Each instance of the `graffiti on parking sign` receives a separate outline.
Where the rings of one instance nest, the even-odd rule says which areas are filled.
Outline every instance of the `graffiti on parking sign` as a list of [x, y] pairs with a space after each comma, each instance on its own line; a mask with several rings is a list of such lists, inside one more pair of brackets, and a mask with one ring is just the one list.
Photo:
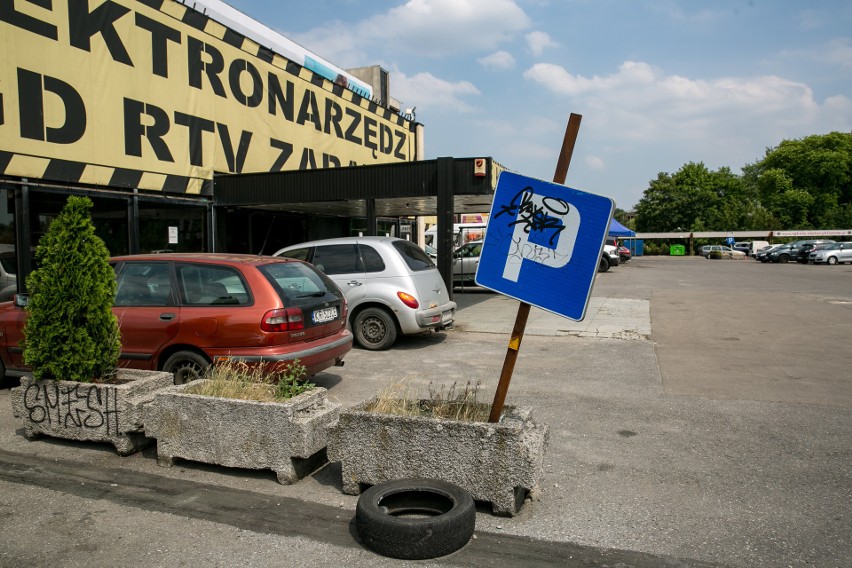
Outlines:
[[494, 196], [475, 281], [481, 286], [572, 319], [583, 319], [615, 202], [609, 198], [504, 171], [500, 175]]
[[504, 266], [503, 277], [517, 283], [522, 264], [526, 260], [559, 269], [570, 262], [580, 222], [579, 212], [564, 200], [556, 197], [538, 195], [534, 193], [531, 187], [527, 185], [507, 204], [502, 206], [494, 216], [494, 221], [500, 223], [499, 218], [507, 213], [508, 227], [513, 227], [512, 244]]

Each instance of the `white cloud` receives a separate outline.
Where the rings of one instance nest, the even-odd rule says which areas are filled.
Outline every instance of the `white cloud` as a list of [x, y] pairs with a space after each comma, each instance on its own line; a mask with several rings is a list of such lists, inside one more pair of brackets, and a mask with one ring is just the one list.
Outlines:
[[816, 10], [808, 9], [801, 11], [798, 16], [799, 18], [799, 26], [805, 30], [815, 30], [824, 26], [825, 22], [822, 13]]
[[[304, 33], [286, 34], [305, 47], [336, 63], [351, 61], [353, 52], [362, 52], [366, 47], [381, 53], [415, 53], [422, 56], [435, 57], [493, 50], [530, 26], [531, 20], [513, 0], [410, 0], [404, 4], [359, 22], [345, 25], [339, 22], [324, 25]], [[362, 60], [348, 65], [364, 65], [374, 63]]]
[[358, 67], [376, 63], [371, 60], [369, 63], [357, 30], [340, 22], [336, 21], [303, 33], [281, 32], [285, 36], [299, 44], [306, 49], [343, 68]]
[[485, 68], [504, 69], [512, 68], [515, 64], [515, 59], [511, 54], [505, 51], [498, 51], [476, 60]]
[[848, 38], [844, 39], [837, 39], [830, 42], [825, 47], [822, 52], [822, 56], [818, 58], [845, 71], [852, 71], [852, 46]]
[[[736, 131], [752, 127], [772, 130], [774, 126], [798, 120], [812, 124], [817, 117], [823, 125], [829, 126], [832, 113], [828, 104], [821, 105], [815, 100], [811, 88], [804, 84], [775, 76], [735, 77], [705, 80], [665, 74], [659, 69], [642, 62], [626, 62], [612, 75], [587, 77], [572, 74], [561, 66], [549, 64], [534, 65], [523, 74], [525, 78], [556, 94], [569, 97], [583, 105], [591, 108], [613, 126], [618, 125], [619, 135], [639, 140], [666, 137], [685, 139], [718, 135], [725, 130], [732, 137]], [[840, 96], [832, 102], [831, 108], [850, 102], [846, 96]], [[834, 128], [844, 126], [841, 120]]]
[[559, 44], [551, 38], [549, 34], [541, 31], [533, 31], [525, 35], [528, 47], [534, 56], [540, 56], [546, 48], [558, 47]]
[[410, 77], [399, 71], [394, 71], [392, 76], [394, 97], [404, 102], [407, 107], [417, 106], [422, 109], [429, 109], [429, 112], [440, 112], [444, 110], [453, 113], [468, 113], [475, 112], [479, 110], [465, 101], [463, 97], [477, 96], [482, 93], [471, 83], [467, 81], [450, 82], [436, 77], [430, 73], [419, 73]]
[[597, 156], [587, 156], [585, 161], [589, 168], [593, 170], [601, 170], [605, 169], [605, 163], [603, 159]]

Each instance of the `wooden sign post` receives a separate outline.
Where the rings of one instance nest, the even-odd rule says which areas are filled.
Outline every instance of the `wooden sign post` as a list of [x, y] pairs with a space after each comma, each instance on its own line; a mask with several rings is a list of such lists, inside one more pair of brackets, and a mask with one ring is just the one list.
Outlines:
[[[519, 306], [500, 377], [497, 389], [492, 405], [489, 422], [498, 423], [502, 413], [506, 397], [530, 311], [531, 305], [522, 301]], [[582, 116], [572, 113], [569, 119], [553, 179], [554, 183], [564, 184], [567, 176], [567, 171], [569, 167], [580, 125]]]

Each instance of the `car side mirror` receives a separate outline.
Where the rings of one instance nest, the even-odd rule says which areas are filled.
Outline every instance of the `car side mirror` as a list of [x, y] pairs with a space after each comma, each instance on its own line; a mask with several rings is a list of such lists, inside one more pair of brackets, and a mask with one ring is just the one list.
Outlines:
[[14, 298], [14, 302], [15, 306], [20, 308], [24, 308], [28, 305], [29, 299], [29, 294], [25, 293], [15, 294]]

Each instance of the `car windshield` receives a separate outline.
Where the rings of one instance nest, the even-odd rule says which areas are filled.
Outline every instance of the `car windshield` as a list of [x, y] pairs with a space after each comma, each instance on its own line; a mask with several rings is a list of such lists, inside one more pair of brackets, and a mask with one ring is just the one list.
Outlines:
[[841, 247], [841, 243], [833, 243], [829, 244], [821, 245], [817, 245], [813, 248], [817, 249], [824, 250], [833, 250], [840, 249]]
[[330, 279], [304, 262], [281, 262], [260, 266], [259, 270], [275, 285], [285, 304], [291, 305], [304, 299], [313, 297], [319, 298], [329, 294], [340, 296], [340, 292]]

